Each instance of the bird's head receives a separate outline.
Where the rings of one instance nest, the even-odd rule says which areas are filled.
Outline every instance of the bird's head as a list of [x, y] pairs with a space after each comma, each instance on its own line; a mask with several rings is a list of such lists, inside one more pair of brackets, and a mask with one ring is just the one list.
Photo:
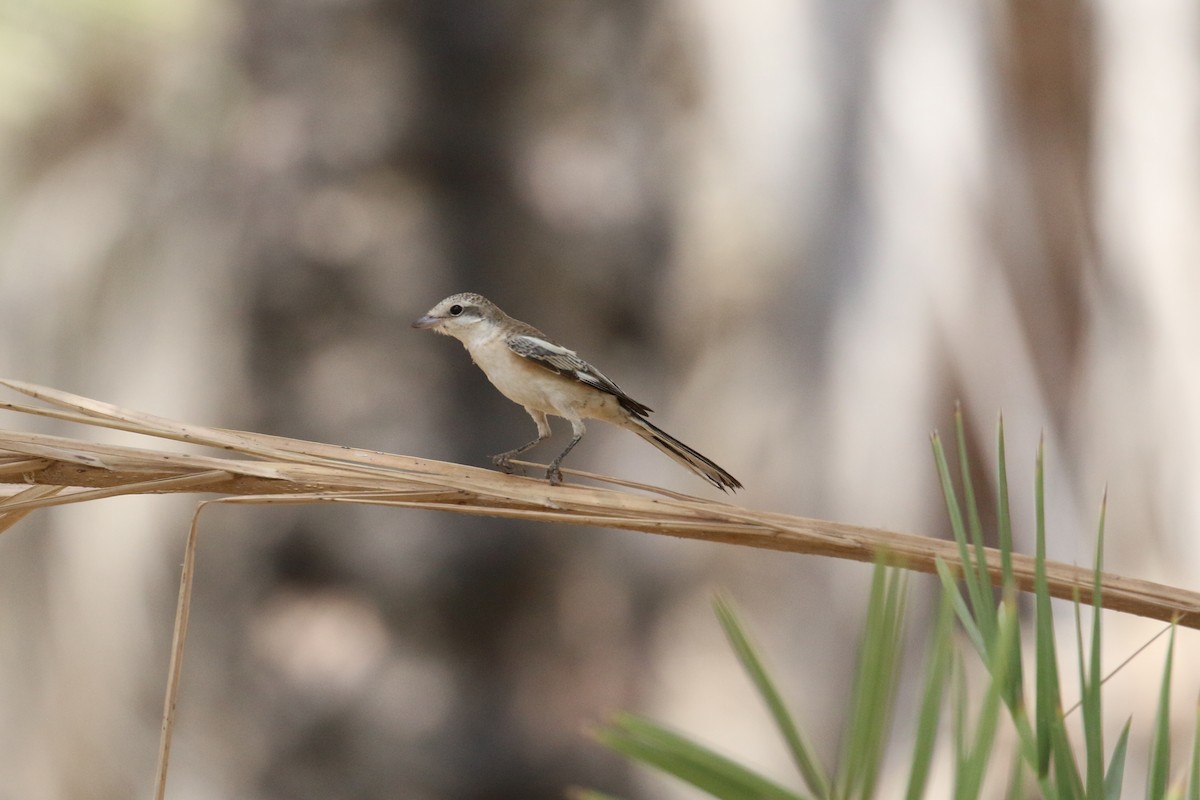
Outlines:
[[474, 293], [459, 293], [448, 297], [438, 303], [423, 316], [412, 323], [412, 327], [420, 329], [428, 329], [441, 334], [453, 336], [460, 339], [470, 336], [482, 322], [495, 314], [496, 306], [482, 296]]

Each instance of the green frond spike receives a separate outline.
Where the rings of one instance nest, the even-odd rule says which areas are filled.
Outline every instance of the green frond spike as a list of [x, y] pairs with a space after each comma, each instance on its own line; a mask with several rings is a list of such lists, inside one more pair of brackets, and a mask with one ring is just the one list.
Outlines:
[[1076, 602], [1077, 630], [1080, 641], [1078, 657], [1080, 665], [1082, 694], [1081, 703], [1085, 744], [1087, 797], [1101, 797], [1105, 780], [1104, 761], [1103, 727], [1101, 701], [1101, 643], [1102, 577], [1107, 490], [1101, 503], [1094, 561], [1092, 595], [1092, 619], [1090, 648], [1085, 671], [1082, 641], [1082, 626], [1078, 619], [1079, 602]]
[[731, 759], [651, 721], [631, 714], [620, 713], [613, 716], [608, 723], [592, 731], [592, 736], [605, 746], [628, 757], [660, 770], [723, 800], [805, 800], [802, 796], [783, 787]]
[[968, 749], [967, 744], [968, 736], [967, 717], [968, 695], [965, 666], [961, 660], [955, 659], [953, 665], [953, 672], [951, 678], [951, 732], [954, 749], [954, 764], [964, 763], [968, 757]]
[[901, 656], [906, 588], [906, 577], [903, 571], [890, 569], [877, 562], [873, 576], [867, 615], [851, 697], [851, 708], [846, 736], [842, 746], [835, 785], [838, 797], [873, 797], [890, 724]]
[[956, 577], [943, 559], [938, 556], [935, 560], [935, 566], [945, 594], [949, 598], [956, 616], [963, 628], [966, 635], [981, 658], [987, 658], [986, 645], [967, 604], [958, 590]]
[[1045, 777], [1048, 773], [1054, 748], [1055, 730], [1060, 725], [1061, 709], [1052, 611], [1046, 572], [1046, 539], [1044, 489], [1044, 437], [1039, 443], [1036, 461], [1035, 480], [1035, 659], [1036, 663], [1035, 678], [1037, 689], [1034, 727], [1037, 745], [1036, 770], [1038, 777]]
[[718, 594], [714, 599], [715, 613], [735, 653], [763, 701], [789, 749], [790, 754], [809, 790], [819, 797], [824, 798], [830, 795], [829, 779], [810, 746], [802, 735], [756, 649], [751, 642], [731, 602], [727, 597]]
[[[1015, 603], [1018, 591], [1014, 577], [1012, 561], [1013, 541], [1007, 473], [1003, 416], [1000, 415], [997, 426], [997, 532], [1001, 563], [1001, 595], [1004, 602]], [[1015, 710], [1023, 703], [1024, 672], [1020, 649], [1013, 650], [1012, 662], [1009, 666], [1010, 674], [1009, 690], [1004, 699], [1009, 708]], [[1016, 623], [1020, 626], [1019, 618]]]
[[948, 674], [953, 667], [956, 653], [952, 637], [954, 612], [950, 593], [944, 590], [933, 638], [926, 657], [925, 678], [906, 795], [907, 800], [920, 800], [924, 797], [936, 741], [944, 692]]
[[1175, 629], [1172, 625], [1168, 645], [1155, 720], [1155, 725], [1149, 760], [1147, 788], [1147, 798], [1155, 799], [1163, 797], [1167, 792], [1170, 775], [1170, 723], [1169, 716], [1170, 688], [1173, 665], [1173, 658], [1175, 639]]
[[[957, 547], [962, 568], [960, 577], [965, 587], [970, 601], [971, 615], [980, 631], [986, 634], [987, 616], [982, 619], [980, 609], [986, 605], [990, 607], [992, 600], [989, 582], [986, 586], [980, 584], [978, 572], [971, 568], [972, 562], [971, 554], [968, 548], [968, 536], [958, 498], [953, 486], [953, 482], [943, 446], [939, 435], [935, 433], [932, 437], [933, 451], [953, 534]], [[990, 641], [990, 636], [984, 635], [982, 641]], [[981, 651], [980, 656], [986, 660], [987, 654]]]
[[1015, 618], [1008, 608], [1002, 606], [997, 621], [989, 668], [991, 676], [985, 691], [984, 701], [977, 718], [975, 732], [969, 743], [965, 743], [958, 748], [960, 753], [965, 753], [965, 758], [960, 758], [957, 768], [955, 798], [975, 798], [979, 796], [993, 750], [1002, 704], [1002, 689], [1007, 679], [1006, 672], [1011, 660], [1010, 650], [1019, 647]]
[[1056, 719], [1051, 739], [1054, 770], [1054, 778], [1058, 797], [1064, 800], [1083, 799], [1085, 795], [1084, 785], [1075, 760], [1074, 751], [1071, 745], [1061, 713]]
[[1007, 591], [1016, 589], [1013, 574], [1012, 562], [1013, 542], [1006, 460], [1006, 451], [1003, 416], [1000, 415], [997, 426], [997, 529], [998, 545], [1001, 553], [1002, 587]]
[[996, 622], [991, 577], [988, 569], [981, 517], [971, 475], [966, 434], [961, 407], [956, 404], [955, 421], [960, 478], [967, 519], [970, 545], [973, 551], [973, 561], [964, 561], [964, 574], [973, 566], [975, 574], [974, 578], [980, 597], [976, 610], [981, 630], [989, 639], [993, 635]]
[[1121, 796], [1129, 733], [1132, 721], [1130, 717], [1123, 727], [1113, 751], [1105, 777], [1103, 800], [1120, 800]]
[[1196, 721], [1193, 733], [1193, 740], [1187, 796], [1188, 800], [1200, 800], [1200, 707], [1197, 708]]
[[1005, 795], [1006, 800], [1024, 800], [1025, 797], [1023, 781], [1026, 762], [1019, 750], [1012, 755], [1012, 764], [1009, 775], [1007, 791]]

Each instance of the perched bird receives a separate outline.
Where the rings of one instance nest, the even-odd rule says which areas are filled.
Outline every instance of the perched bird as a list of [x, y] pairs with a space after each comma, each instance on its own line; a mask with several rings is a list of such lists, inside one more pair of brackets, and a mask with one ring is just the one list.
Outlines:
[[723, 491], [741, 488], [742, 484], [722, 467], [652, 424], [647, 418], [652, 409], [628, 396], [621, 388], [574, 352], [550, 340], [536, 328], [512, 318], [480, 294], [462, 293], [445, 298], [412, 325], [461, 340], [474, 362], [503, 395], [524, 407], [537, 426], [538, 437], [529, 443], [493, 457], [493, 462], [506, 472], [512, 472], [511, 459], [551, 436], [547, 414], [564, 418], [572, 424], [573, 437], [565, 449], [551, 462], [545, 476], [552, 485], [562, 483], [560, 464], [585, 434], [584, 419], [597, 419], [620, 426], [635, 433], [690, 470]]

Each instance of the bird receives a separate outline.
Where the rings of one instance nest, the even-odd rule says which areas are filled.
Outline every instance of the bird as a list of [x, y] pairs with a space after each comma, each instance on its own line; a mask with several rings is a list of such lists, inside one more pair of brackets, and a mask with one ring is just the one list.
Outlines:
[[553, 341], [535, 327], [511, 317], [484, 296], [474, 293], [458, 293], [441, 300], [411, 326], [457, 338], [489, 380], [505, 397], [522, 406], [537, 426], [537, 438], [512, 450], [491, 457], [494, 464], [507, 473], [513, 472], [512, 459], [552, 436], [547, 415], [563, 418], [571, 423], [573, 437], [563, 451], [549, 464], [545, 476], [551, 485], [562, 484], [561, 463], [585, 435], [585, 419], [598, 419], [633, 432], [685, 467], [724, 492], [743, 488], [741, 482], [721, 466], [651, 423], [648, 418], [652, 409], [631, 397], [603, 373], [571, 350]]

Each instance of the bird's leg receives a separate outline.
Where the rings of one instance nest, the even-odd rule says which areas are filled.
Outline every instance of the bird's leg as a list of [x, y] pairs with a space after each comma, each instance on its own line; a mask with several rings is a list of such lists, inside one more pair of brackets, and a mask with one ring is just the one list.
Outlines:
[[571, 420], [573, 433], [573, 437], [567, 446], [550, 464], [546, 473], [546, 477], [551, 485], [558, 485], [562, 483], [562, 477], [560, 469], [560, 465], [563, 460], [568, 454], [579, 442], [582, 438], [585, 432], [585, 426], [581, 420]]
[[528, 443], [509, 451], [492, 456], [493, 464], [506, 473], [512, 473], [513, 469], [511, 462], [512, 458], [527, 451], [551, 436], [551, 430], [545, 414], [526, 408], [527, 413], [533, 418], [538, 430], [538, 437]]
[[537, 438], [519, 447], [491, 457], [493, 464], [506, 473], [513, 473], [513, 468], [511, 461], [512, 458], [527, 451], [541, 442], [547, 437], [539, 435]]

